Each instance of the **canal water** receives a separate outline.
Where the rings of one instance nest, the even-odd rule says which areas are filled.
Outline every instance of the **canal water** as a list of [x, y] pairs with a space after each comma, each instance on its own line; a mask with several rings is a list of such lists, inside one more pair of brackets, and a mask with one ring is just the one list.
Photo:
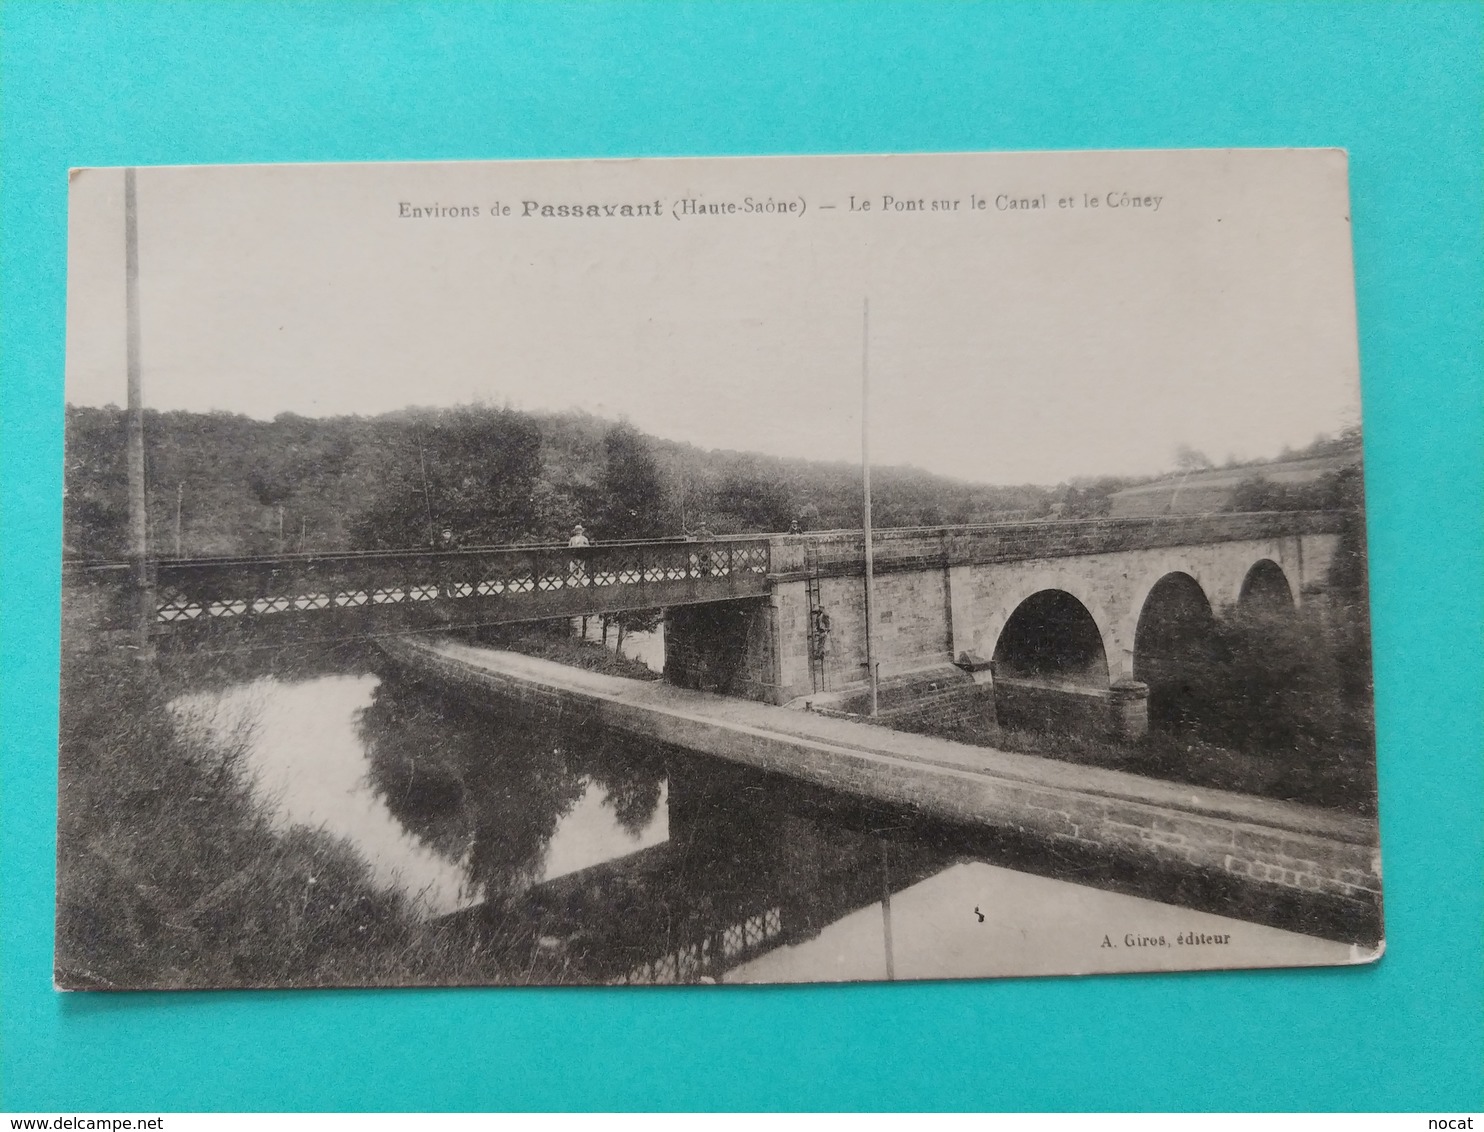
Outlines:
[[[539, 719], [474, 705], [402, 678], [388, 668], [299, 678], [265, 677], [183, 696], [174, 703], [178, 723], [242, 746], [257, 789], [283, 823], [315, 826], [352, 844], [382, 885], [403, 890], [425, 914], [556, 957], [571, 981], [607, 983], [838, 981], [1341, 963], [1360, 957], [1347, 945], [1187, 908], [1023, 851], [984, 836], [797, 782], [644, 743], [557, 717]], [[658, 658], [654, 641], [628, 639], [625, 653]]]

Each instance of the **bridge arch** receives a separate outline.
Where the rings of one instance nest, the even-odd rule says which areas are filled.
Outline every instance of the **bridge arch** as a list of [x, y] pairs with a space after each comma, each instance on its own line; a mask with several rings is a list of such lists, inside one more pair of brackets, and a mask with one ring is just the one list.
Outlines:
[[1205, 590], [1190, 573], [1171, 570], [1151, 585], [1136, 610], [1137, 622], [1133, 637], [1133, 677], [1149, 686], [1148, 716], [1152, 726], [1186, 727], [1197, 721], [1200, 707], [1195, 677], [1206, 670], [1215, 655], [1217, 632], [1214, 610]]
[[1109, 685], [1109, 664], [1102, 631], [1091, 612], [1073, 595], [1058, 587], [1035, 591], [1019, 603], [1009, 615], [996, 641], [993, 657], [996, 678], [1045, 680], [1084, 687], [1105, 688]]
[[1221, 564], [1202, 560], [1200, 556], [1175, 552], [1158, 555], [1138, 577], [1137, 583], [1127, 590], [1127, 604], [1120, 603], [1116, 639], [1126, 661], [1126, 675], [1132, 676], [1139, 621], [1155, 587], [1172, 574], [1182, 574], [1191, 579], [1200, 590], [1210, 609], [1218, 614], [1224, 605], [1223, 592], [1236, 586], [1236, 580], [1224, 579]]
[[1270, 558], [1263, 558], [1254, 563], [1245, 573], [1237, 598], [1238, 613], [1267, 613], [1292, 611], [1296, 605], [1295, 596], [1283, 567]]
[[1074, 599], [1090, 617], [1099, 639], [1108, 681], [1128, 676], [1127, 657], [1118, 648], [1111, 618], [1087, 581], [1068, 571], [1042, 569], [1022, 575], [1013, 584], [992, 595], [993, 606], [989, 616], [974, 626], [972, 636], [975, 652], [992, 659], [1000, 650], [1001, 639], [1011, 619], [1030, 598], [1044, 591], [1059, 591]]

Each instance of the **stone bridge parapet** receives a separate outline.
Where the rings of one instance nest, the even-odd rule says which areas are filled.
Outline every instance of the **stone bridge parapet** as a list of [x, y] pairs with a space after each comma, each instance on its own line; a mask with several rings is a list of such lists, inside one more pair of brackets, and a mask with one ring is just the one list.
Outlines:
[[[1305, 534], [1335, 534], [1344, 525], [1343, 513], [1290, 511], [1041, 521], [984, 525], [885, 529], [873, 532], [874, 569], [879, 572], [940, 568], [1042, 558], [1074, 557], [1127, 551], [1272, 539]], [[862, 530], [840, 530], [771, 537], [771, 574], [782, 582], [817, 574], [828, 576], [862, 575], [864, 571], [864, 538]]]

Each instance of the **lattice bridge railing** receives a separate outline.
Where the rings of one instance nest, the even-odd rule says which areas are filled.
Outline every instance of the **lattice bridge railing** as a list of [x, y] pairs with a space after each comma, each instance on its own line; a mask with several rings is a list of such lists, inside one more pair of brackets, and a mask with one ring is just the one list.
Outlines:
[[[370, 631], [403, 631], [608, 613], [765, 595], [770, 563], [768, 539], [719, 539], [702, 541], [604, 543], [586, 547], [544, 546], [476, 548], [447, 551], [401, 551], [229, 559], [163, 560], [153, 564], [153, 633], [162, 638], [197, 639], [271, 628], [311, 639]], [[129, 571], [114, 563], [72, 567], [72, 572], [94, 581], [129, 582]], [[115, 602], [116, 620], [126, 619], [127, 602]]]

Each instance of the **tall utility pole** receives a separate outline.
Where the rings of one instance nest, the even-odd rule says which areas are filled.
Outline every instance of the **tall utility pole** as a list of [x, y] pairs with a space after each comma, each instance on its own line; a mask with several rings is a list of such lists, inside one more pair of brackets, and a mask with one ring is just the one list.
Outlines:
[[434, 523], [422, 437], [421, 426], [420, 422], [415, 422], [415, 433], [417, 441], [423, 492], [425, 500], [426, 517], [429, 542], [431, 547], [437, 547], [438, 543]]
[[878, 679], [874, 645], [873, 611], [874, 599], [872, 517], [869, 447], [869, 298], [863, 301], [863, 326], [861, 441], [863, 476], [863, 522], [865, 577], [865, 633], [866, 661], [870, 691], [869, 714], [874, 718], [878, 713]]
[[183, 483], [178, 483], [176, 501], [174, 535], [174, 551], [176, 559], [182, 556], [182, 546], [181, 527], [183, 492]]
[[149, 573], [143, 427], [142, 372], [141, 362], [136, 170], [130, 167], [125, 169], [126, 349], [128, 420], [127, 447], [127, 473], [129, 493], [129, 553], [135, 592], [135, 630], [139, 656], [146, 659], [150, 653], [150, 631], [154, 605]]

